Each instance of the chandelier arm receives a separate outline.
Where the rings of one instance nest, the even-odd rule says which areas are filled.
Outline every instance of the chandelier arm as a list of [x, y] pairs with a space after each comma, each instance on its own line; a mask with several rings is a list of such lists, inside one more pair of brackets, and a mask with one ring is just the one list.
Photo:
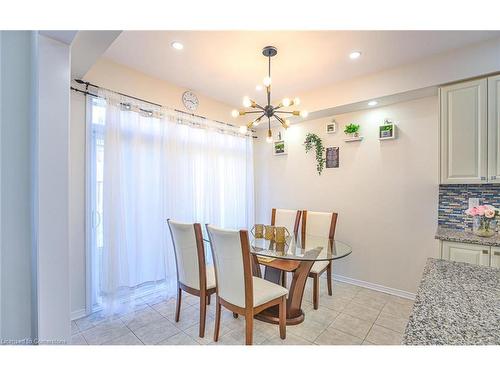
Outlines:
[[291, 114], [293, 114], [293, 111], [283, 111], [275, 110], [275, 113]]
[[263, 111], [264, 110], [259, 110], [257, 111], [245, 111], [243, 115], [257, 113], [262, 113]]
[[255, 120], [252, 121], [252, 124], [257, 121], [260, 121], [265, 115], [265, 113], [263, 114], [255, 119]]
[[277, 115], [273, 115], [273, 117], [277, 119], [282, 125], [285, 125], [284, 120], [278, 116]]
[[265, 108], [263, 107], [259, 104], [255, 102], [254, 101], [255, 106], [263, 111], [265, 111]]

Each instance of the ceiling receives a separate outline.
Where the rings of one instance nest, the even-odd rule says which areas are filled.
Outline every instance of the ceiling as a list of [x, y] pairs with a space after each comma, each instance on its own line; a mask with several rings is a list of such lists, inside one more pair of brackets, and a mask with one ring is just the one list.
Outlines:
[[[272, 59], [273, 98], [277, 101], [283, 97], [295, 95], [344, 80], [417, 61], [436, 54], [500, 36], [500, 31], [123, 31], [105, 53], [104, 57], [147, 74], [190, 89], [234, 106], [241, 106], [241, 97], [248, 95], [260, 102], [264, 102], [264, 93], [255, 90], [267, 73], [267, 60], [261, 53], [262, 47], [272, 44], [278, 48], [278, 55]], [[185, 48], [179, 52], [171, 47], [172, 41], [181, 41]], [[353, 51], [362, 51], [361, 58], [350, 61], [348, 54]]]

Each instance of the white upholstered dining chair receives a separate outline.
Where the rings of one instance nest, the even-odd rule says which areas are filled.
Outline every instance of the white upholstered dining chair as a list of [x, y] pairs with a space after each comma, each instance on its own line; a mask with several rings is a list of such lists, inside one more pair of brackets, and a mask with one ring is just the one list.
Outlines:
[[200, 311], [199, 336], [204, 337], [206, 314], [206, 305], [210, 303], [210, 295], [215, 293], [216, 289], [215, 274], [214, 267], [206, 264], [203, 240], [201, 226], [199, 223], [190, 224], [178, 222], [168, 219], [167, 221], [171, 234], [175, 255], [177, 274], [177, 297], [175, 317], [175, 321], [178, 322], [180, 318], [180, 314], [182, 291], [200, 297]]
[[298, 210], [281, 209], [273, 208], [271, 218], [271, 225], [280, 227], [284, 227], [288, 230], [291, 235], [298, 233], [301, 215], [302, 211]]
[[[302, 213], [302, 225], [301, 229], [302, 233], [302, 240], [305, 241], [307, 247], [307, 236], [316, 236], [319, 238], [327, 238], [333, 242], [334, 238], [338, 214], [333, 212], [332, 213], [308, 211], [304, 210]], [[309, 277], [313, 278], [313, 307], [317, 310], [319, 306], [319, 278], [326, 270], [327, 274], [327, 282], [328, 294], [332, 296], [332, 261], [315, 261], [309, 273]], [[312, 237], [309, 241], [313, 241]]]
[[[273, 208], [271, 215], [271, 225], [278, 227], [285, 227], [289, 232], [291, 236], [298, 234], [298, 233], [302, 211], [300, 210], [281, 209]], [[281, 272], [281, 283], [283, 287], [287, 288], [287, 272], [283, 270]], [[264, 267], [268, 267], [272, 265], [268, 264]]]
[[246, 328], [245, 333], [245, 341], [247, 345], [251, 345], [253, 341], [253, 323], [254, 315], [272, 306], [279, 305], [279, 323], [280, 337], [285, 340], [286, 334], [286, 296], [289, 291], [281, 286], [260, 278], [253, 276], [250, 256], [250, 248], [247, 230], [226, 230], [207, 225], [215, 268], [216, 282], [216, 313], [214, 341], [218, 341], [221, 315], [221, 305], [234, 313], [244, 315]]

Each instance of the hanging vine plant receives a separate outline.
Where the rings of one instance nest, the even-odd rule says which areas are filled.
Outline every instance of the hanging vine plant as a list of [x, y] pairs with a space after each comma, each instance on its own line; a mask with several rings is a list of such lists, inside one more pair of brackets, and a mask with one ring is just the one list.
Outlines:
[[320, 176], [325, 166], [326, 158], [322, 155], [324, 155], [325, 148], [320, 137], [312, 133], [307, 133], [304, 144], [306, 153], [307, 153], [314, 147], [316, 155], [316, 168]]

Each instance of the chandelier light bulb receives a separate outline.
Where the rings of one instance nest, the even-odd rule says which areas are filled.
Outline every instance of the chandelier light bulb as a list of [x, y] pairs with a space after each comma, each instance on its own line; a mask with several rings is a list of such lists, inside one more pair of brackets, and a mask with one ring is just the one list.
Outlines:
[[300, 111], [300, 116], [303, 118], [307, 118], [308, 116], [308, 111], [304, 110]]
[[272, 143], [273, 140], [272, 135], [271, 128], [270, 130], [269, 128], [268, 133], [266, 140], [267, 143]]
[[243, 99], [243, 105], [245, 108], [249, 108], [252, 104], [252, 103], [249, 97], [247, 96], [246, 95]]
[[287, 107], [291, 105], [291, 101], [290, 99], [286, 97], [286, 99], [285, 97], [282, 101], [282, 105], [285, 107]]
[[266, 76], [263, 80], [263, 83], [265, 87], [269, 87], [270, 86], [272, 81], [270, 76]]
[[239, 115], [239, 111], [235, 109], [233, 109], [231, 113], [231, 114], [233, 118], [237, 118]]
[[294, 98], [293, 103], [295, 105], [300, 105], [301, 102], [299, 97], [295, 97], [297, 98]]
[[239, 132], [242, 134], [246, 134], [247, 132], [247, 127], [244, 125], [243, 125], [239, 127]]
[[285, 119], [284, 121], [287, 126], [291, 125], [290, 124], [290, 120], [289, 119]]

